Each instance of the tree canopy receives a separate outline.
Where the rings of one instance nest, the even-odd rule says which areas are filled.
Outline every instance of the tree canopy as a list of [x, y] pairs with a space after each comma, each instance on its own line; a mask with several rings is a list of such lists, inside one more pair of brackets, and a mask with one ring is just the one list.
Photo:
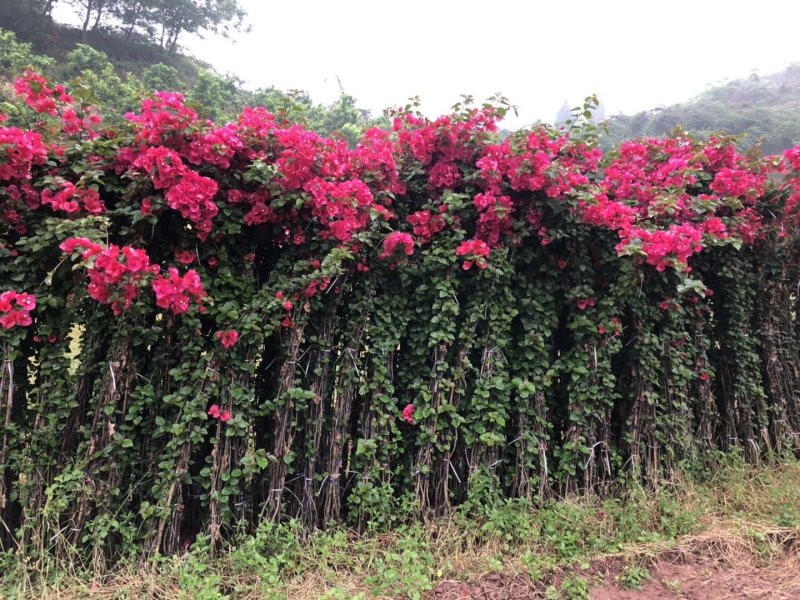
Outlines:
[[32, 11], [40, 16], [50, 16], [56, 4], [67, 4], [73, 6], [81, 18], [82, 32], [93, 31], [103, 28], [119, 30], [127, 37], [137, 35], [157, 44], [173, 53], [177, 50], [180, 34], [187, 33], [202, 35], [211, 32], [223, 35], [243, 29], [246, 14], [237, 0], [34, 0], [29, 3]]

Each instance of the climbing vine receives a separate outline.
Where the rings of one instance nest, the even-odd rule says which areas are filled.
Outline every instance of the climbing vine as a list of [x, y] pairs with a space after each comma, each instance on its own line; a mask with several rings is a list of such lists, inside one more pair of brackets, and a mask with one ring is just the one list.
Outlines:
[[391, 130], [369, 130], [354, 149], [253, 107], [223, 126], [200, 120], [179, 94], [158, 92], [116, 130], [105, 129], [98, 110], [31, 72], [18, 83], [19, 105], [0, 125], [0, 547], [35, 555], [72, 556], [77, 551], [99, 571], [126, 552], [176, 554], [204, 534], [212, 552], [266, 522], [294, 518], [308, 531], [340, 522], [365, 530], [446, 513], [457, 505], [479, 512], [511, 497], [537, 503], [558, 494], [597, 491], [624, 477], [651, 486], [685, 461], [706, 460], [709, 450], [739, 448], [751, 462], [800, 448], [797, 297], [800, 202], [800, 148], [779, 157], [741, 155], [730, 139], [695, 140], [679, 131], [665, 139], [630, 140], [603, 158], [592, 129], [578, 119], [568, 132], [543, 126], [501, 139], [495, 127], [506, 105], [465, 106], [432, 121], [408, 108], [394, 112]]

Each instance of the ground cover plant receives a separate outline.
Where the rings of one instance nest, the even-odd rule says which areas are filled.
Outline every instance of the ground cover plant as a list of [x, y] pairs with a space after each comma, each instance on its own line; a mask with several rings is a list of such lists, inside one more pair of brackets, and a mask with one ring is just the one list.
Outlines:
[[592, 493], [549, 501], [536, 508], [522, 501], [508, 501], [479, 516], [459, 510], [449, 517], [399, 526], [391, 530], [359, 534], [336, 525], [299, 540], [300, 522], [266, 523], [211, 559], [208, 537], [201, 536], [189, 550], [173, 556], [119, 562], [111, 572], [101, 573], [77, 569], [75, 563], [38, 560], [23, 562], [11, 554], [4, 557], [0, 594], [8, 598], [182, 598], [235, 599], [280, 598], [306, 599], [429, 598], [439, 600], [541, 598], [576, 600], [582, 598], [689, 598], [744, 597], [792, 599], [800, 592], [800, 558], [797, 551], [800, 511], [796, 491], [800, 472], [796, 463], [747, 466], [735, 452], [699, 477], [675, 477], [656, 493], [632, 489], [621, 498], [602, 498]]
[[[594, 127], [586, 122], [596, 101], [589, 97], [565, 131], [543, 127], [499, 139], [495, 124], [507, 108], [501, 99], [479, 107], [459, 103], [452, 114], [430, 121], [410, 105], [394, 112], [392, 128], [369, 130], [353, 148], [343, 139], [328, 139], [254, 107], [223, 126], [201, 120], [178, 93], [158, 92], [120, 126], [107, 128], [87, 92], [69, 90], [29, 71], [14, 84], [20, 101], [7, 109], [0, 127], [0, 290], [2, 434], [0, 441], [0, 548], [15, 556], [77, 562], [100, 574], [118, 561], [178, 554], [191, 547], [217, 556], [232, 541], [266, 544], [289, 522], [296, 538], [343, 526], [373, 533], [452, 513], [487, 515], [512, 502], [530, 505], [573, 494], [606, 493], [626, 483], [654, 490], [680, 470], [707, 466], [731, 451], [752, 463], [796, 453], [800, 430], [797, 303], [800, 148], [776, 157], [740, 153], [726, 137], [700, 142], [680, 132], [668, 138], [630, 141], [603, 157]], [[386, 558], [386, 569], [435, 568], [409, 546]], [[584, 543], [559, 532], [562, 545]], [[644, 581], [644, 573], [629, 571], [629, 581]]]

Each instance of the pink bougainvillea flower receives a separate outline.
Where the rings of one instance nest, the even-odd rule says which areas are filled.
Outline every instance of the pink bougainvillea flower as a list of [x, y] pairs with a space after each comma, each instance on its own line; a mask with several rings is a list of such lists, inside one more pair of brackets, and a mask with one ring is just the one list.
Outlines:
[[0, 317], [0, 325], [5, 329], [10, 329], [18, 325], [23, 327], [31, 325], [32, 321], [29, 313], [21, 310], [13, 310]]
[[222, 345], [227, 349], [231, 348], [238, 340], [240, 334], [235, 330], [228, 330], [226, 331], [217, 331], [215, 335]]
[[232, 413], [227, 410], [222, 411], [219, 405], [214, 404], [208, 409], [208, 414], [211, 418], [216, 419], [224, 423], [228, 422], [232, 417]]
[[34, 295], [26, 293], [18, 293], [16, 296], [15, 301], [18, 307], [20, 307], [23, 311], [28, 312], [36, 308], [36, 299]]
[[415, 407], [413, 403], [410, 403], [403, 409], [402, 413], [402, 417], [406, 422], [410, 424], [414, 424], [414, 417]]
[[410, 257], [414, 251], [414, 238], [408, 233], [395, 231], [389, 234], [383, 243], [383, 251], [378, 258], [385, 259], [394, 255], [397, 249], [401, 249], [402, 253]]
[[193, 263], [195, 259], [195, 255], [193, 252], [186, 250], [176, 253], [176, 259], [180, 264], [184, 265], [188, 265]]
[[52, 116], [56, 116], [58, 106], [53, 98], [58, 92], [59, 98], [62, 102], [71, 102], [72, 98], [64, 92], [63, 87], [57, 85], [57, 89], [50, 87], [49, 83], [43, 76], [29, 70], [25, 70], [24, 77], [19, 77], [14, 84], [14, 89], [16, 94], [23, 97], [26, 103], [29, 106], [38, 113], [48, 114]]
[[104, 205], [99, 199], [98, 193], [94, 190], [83, 190], [76, 187], [73, 183], [59, 179], [60, 183], [60, 187], [55, 191], [49, 188], [43, 190], [41, 196], [41, 201], [43, 205], [49, 205], [53, 210], [65, 212], [69, 214], [74, 214], [80, 212], [81, 208], [80, 200], [87, 198], [89, 202], [88, 206], [84, 206], [89, 213], [96, 214], [101, 214], [105, 209]]
[[614, 326], [614, 334], [615, 336], [620, 334], [622, 329], [620, 320], [616, 317], [612, 317], [611, 322]]
[[128, 246], [120, 247], [110, 243], [107, 247], [84, 238], [68, 238], [59, 247], [67, 253], [73, 253], [78, 250], [82, 250], [80, 257], [87, 269], [89, 278], [88, 293], [94, 300], [111, 306], [113, 312], [117, 317], [129, 308], [138, 295], [140, 285], [152, 274], [157, 274], [160, 270], [160, 266], [151, 264], [146, 251]]
[[198, 274], [193, 269], [188, 271], [181, 277], [176, 269], [171, 266], [168, 270], [168, 277], [160, 276], [153, 281], [152, 288], [156, 296], [156, 305], [162, 308], [171, 310], [176, 315], [187, 312], [192, 298], [198, 303], [207, 295], [204, 290]]
[[474, 239], [462, 242], [456, 250], [456, 255], [460, 257], [465, 257], [465, 261], [461, 267], [465, 270], [469, 270], [473, 264], [477, 266], [481, 269], [487, 269], [487, 260], [490, 254], [490, 248], [488, 244], [481, 240]]

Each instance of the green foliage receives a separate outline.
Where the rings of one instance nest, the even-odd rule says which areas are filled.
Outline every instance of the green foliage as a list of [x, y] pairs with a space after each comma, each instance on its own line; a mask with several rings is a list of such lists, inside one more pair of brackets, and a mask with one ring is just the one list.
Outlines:
[[524, 500], [506, 500], [501, 504], [489, 510], [481, 529], [488, 539], [500, 539], [510, 547], [518, 546], [533, 538], [536, 534], [538, 529], [535, 519], [531, 517], [534, 513], [531, 506]]
[[561, 597], [565, 600], [589, 600], [590, 598], [588, 581], [584, 578], [579, 576], [572, 576], [564, 579], [560, 587]]
[[104, 73], [113, 72], [114, 67], [106, 54], [87, 45], [83, 44], [77, 44], [73, 50], [66, 54], [63, 69], [64, 76], [71, 79], [79, 76], [85, 71], [92, 71], [99, 75]]
[[414, 600], [421, 600], [426, 592], [432, 589], [432, 577], [434, 570], [433, 556], [427, 546], [424, 530], [418, 526], [408, 530], [399, 532], [400, 536], [393, 545], [378, 554], [372, 565], [373, 573], [365, 579], [375, 594], [396, 594]]
[[192, 551], [185, 560], [181, 563], [178, 574], [178, 585], [182, 598], [189, 599], [214, 600], [227, 600], [230, 596], [222, 593], [223, 578], [221, 574], [215, 570], [210, 560], [211, 556], [207, 538], [200, 536], [192, 546]]
[[[297, 91], [284, 92], [273, 88], [263, 89], [252, 92], [242, 88], [241, 81], [232, 76], [216, 74], [208, 65], [184, 64], [169, 56], [137, 57], [138, 48], [121, 38], [117, 49], [130, 47], [130, 55], [115, 58], [107, 52], [85, 42], [69, 45], [59, 52], [50, 47], [43, 49], [54, 54], [52, 58], [35, 52], [32, 44], [19, 42], [14, 32], [0, 29], [0, 81], [13, 82], [27, 67], [48, 75], [72, 80], [73, 87], [85, 90], [87, 103], [100, 108], [107, 125], [122, 123], [125, 114], [136, 109], [142, 99], [157, 91], [178, 91], [183, 93], [202, 117], [222, 123], [233, 118], [245, 106], [264, 106], [283, 120], [304, 125], [314, 131], [331, 136], [341, 136], [353, 148], [368, 128], [389, 125], [385, 117], [373, 117], [368, 111], [358, 107], [355, 99], [343, 92], [339, 99], [329, 105], [315, 104], [305, 92]], [[14, 98], [8, 93], [0, 90], [0, 98], [13, 102]], [[145, 10], [146, 0], [140, 0], [141, 11]], [[216, 10], [231, 10], [220, 3]], [[52, 32], [53, 36], [65, 35], [62, 30]], [[116, 6], [107, 9], [120, 10], [124, 7]]]
[[326, 106], [321, 105], [311, 108], [308, 118], [308, 125], [310, 129], [327, 136], [340, 135], [345, 139], [350, 147], [354, 147], [361, 139], [365, 131], [371, 127], [386, 126], [389, 122], [385, 119], [374, 119], [368, 111], [357, 107], [356, 99], [342, 91], [340, 97], [334, 102]]
[[35, 54], [32, 49], [32, 45], [28, 43], [22, 43], [18, 41], [16, 36], [12, 31], [0, 30], [0, 73], [5, 74], [20, 73], [27, 68], [44, 71], [51, 69], [55, 62], [52, 58]]
[[243, 97], [238, 81], [230, 77], [222, 77], [212, 72], [205, 70], [201, 70], [190, 92], [187, 97], [198, 107], [198, 112], [202, 117], [210, 119], [216, 122], [224, 122], [231, 119], [242, 107]]
[[75, 49], [66, 54], [65, 76], [73, 79], [74, 85], [79, 85], [90, 93], [85, 100], [89, 103], [103, 107], [107, 122], [112, 123], [120, 121], [122, 115], [136, 108], [142, 96], [141, 83], [131, 76], [125, 81], [119, 76], [114, 66], [106, 54], [86, 45], [78, 44]]
[[651, 579], [651, 575], [647, 568], [637, 565], [628, 565], [617, 578], [618, 583], [625, 589], [630, 590], [641, 590], [642, 586]]
[[[517, 209], [486, 263], [465, 260], [457, 249], [508, 207], [478, 214], [477, 196], [485, 187], [478, 164], [500, 141], [490, 127], [467, 126], [482, 115], [467, 97], [453, 115], [425, 128], [386, 132], [391, 174], [369, 164], [360, 175], [379, 201], [346, 242], [331, 236], [322, 213], [315, 213], [311, 180], [289, 186], [290, 169], [308, 160], [310, 170], [332, 162], [346, 174], [365, 157], [293, 126], [280, 129], [264, 115], [265, 130], [228, 164], [225, 149], [200, 122], [157, 133], [151, 150], [180, 149], [192, 174], [211, 189], [214, 234], [198, 237], [197, 220], [185, 218], [158, 178], [177, 164], [176, 153], [152, 172], [129, 159], [144, 146], [129, 124], [94, 140], [69, 138], [33, 168], [29, 180], [43, 200], [66, 181], [102, 196], [107, 211], [99, 216], [60, 215], [48, 204], [26, 205], [15, 188], [1, 193], [24, 213], [24, 227], [4, 227], [0, 275], [19, 289], [35, 290], [39, 304], [32, 328], [3, 333], [1, 397], [9, 398], [0, 477], [10, 482], [5, 510], [20, 532], [0, 531], [0, 541], [41, 559], [68, 556], [86, 565], [177, 554], [196, 544], [178, 579], [187, 597], [222, 597], [234, 593], [207, 562], [233, 544], [230, 567], [240, 573], [257, 572], [266, 591], [306, 569], [300, 537], [307, 536], [327, 562], [349, 566], [339, 526], [372, 532], [401, 531], [375, 555], [367, 582], [380, 593], [395, 589], [416, 598], [431, 588], [435, 571], [432, 542], [414, 522], [458, 510], [474, 539], [494, 541], [501, 553], [533, 539], [551, 559], [526, 561], [530, 571], [693, 530], [696, 514], [680, 510], [661, 480], [686, 465], [700, 465], [718, 448], [740, 454], [745, 463], [774, 457], [791, 445], [796, 418], [771, 361], [767, 326], [789, 332], [780, 353], [781, 377], [796, 360], [794, 324], [796, 264], [791, 244], [711, 244], [692, 261], [693, 277], [647, 264], [619, 254], [616, 235], [580, 220], [581, 192], [559, 196], [507, 188]], [[189, 261], [205, 283], [208, 301], [176, 312], [146, 294], [117, 314], [85, 284], [85, 258], [61, 255], [58, 244], [70, 236], [144, 248], [162, 271]], [[118, 112], [143, 86], [135, 77], [117, 78], [109, 58], [86, 45], [69, 53], [80, 107], [93, 103], [86, 81]], [[352, 146], [369, 121], [346, 95], [326, 113], [302, 95], [266, 91], [280, 125], [296, 117], [322, 129], [339, 130]], [[224, 120], [240, 98], [234, 82], [203, 71], [189, 94], [201, 114]], [[558, 172], [563, 156], [595, 149], [600, 131], [589, 122], [597, 98], [587, 97], [559, 142], [548, 171]], [[450, 166], [453, 183], [438, 187], [426, 162], [405, 147], [438, 134], [466, 158]], [[437, 216], [442, 226], [435, 238], [411, 244], [410, 255], [387, 257], [387, 234], [399, 234], [412, 213]], [[554, 142], [558, 134], [548, 128], [514, 134], [507, 143], [511, 158], [521, 158], [528, 144]], [[789, 195], [777, 188], [755, 204], [767, 220]], [[147, 73], [153, 83], [176, 75], [163, 64]], [[257, 203], [269, 217], [257, 224], [243, 216]], [[32, 121], [33, 113], [19, 104], [13, 119]], [[701, 197], [709, 183], [701, 175], [690, 192]], [[190, 111], [172, 107], [156, 118], [168, 120]], [[612, 491], [628, 492], [626, 507], [607, 496]], [[784, 497], [774, 518], [789, 523]], [[220, 335], [235, 329], [239, 337], [230, 347]], [[341, 183], [326, 173], [314, 185]], [[378, 216], [387, 205], [397, 212], [390, 220]], [[581, 594], [577, 579], [563, 593]], [[378, 185], [385, 177], [398, 177], [394, 186]], [[700, 299], [707, 282], [715, 294]], [[319, 148], [334, 149], [318, 161]], [[196, 159], [198, 145], [210, 158]]]
[[793, 65], [781, 72], [765, 76], [752, 75], [747, 79], [736, 80], [712, 87], [690, 101], [665, 107], [661, 107], [632, 115], [615, 115], [609, 119], [609, 135], [604, 138], [604, 145], [610, 147], [624, 140], [647, 136], [663, 136], [678, 127], [704, 138], [718, 132], [737, 136], [742, 147], [749, 148], [758, 145], [766, 153], [778, 153], [800, 143], [800, 120], [796, 108], [796, 99], [800, 89], [800, 65]]
[[146, 67], [142, 72], [141, 78], [142, 84], [148, 94], [160, 90], [178, 90], [182, 88], [184, 84], [177, 69], [171, 66], [162, 63], [159, 63]]
[[[485, 522], [471, 518], [438, 520], [426, 526], [399, 527], [392, 533], [377, 532], [360, 535], [337, 527], [302, 538], [300, 522], [262, 526], [216, 556], [211, 555], [208, 537], [200, 535], [180, 557], [155, 557], [144, 563], [133, 556], [118, 563], [120, 584], [109, 574], [110, 589], [119, 598], [137, 598], [143, 594], [129, 589], [166, 589], [185, 598], [203, 597], [208, 598], [240, 597], [285, 598], [298, 588], [317, 597], [334, 599], [394, 595], [419, 598], [442, 581], [478, 579], [488, 571], [512, 575], [520, 564], [535, 582], [548, 585], [547, 598], [581, 597], [591, 584], [585, 571], [595, 558], [603, 559], [605, 555], [623, 556], [628, 563], [615, 581], [625, 589], [638, 590], [650, 580], [650, 572], [640, 556], [650, 551], [643, 541], [652, 539], [654, 552], [668, 548], [686, 533], [697, 533], [716, 518], [737, 523], [727, 535], [740, 535], [764, 560], [777, 555], [780, 537], [771, 536], [765, 527], [786, 508], [785, 501], [796, 493], [797, 463], [757, 469], [721, 464], [703, 474], [702, 483], [691, 479], [674, 480], [674, 492], [603, 501], [586, 497], [562, 507], [558, 502], [540, 509], [511, 502]], [[33, 581], [13, 549], [0, 554], [0, 594], [8, 598], [41, 597], [46, 589], [69, 595], [69, 589], [83, 590], [95, 580], [91, 569], [68, 577], [62, 568], [38, 558], [34, 564], [41, 578]], [[583, 532], [596, 528], [598, 542], [577, 552], [563, 554], [556, 538], [542, 537], [535, 523], [557, 522], [564, 515]], [[662, 528], [663, 520], [693, 521], [689, 529]], [[514, 527], [521, 527], [520, 535], [509, 534]], [[549, 585], [554, 579], [563, 581], [561, 585]]]
[[[306, 567], [302, 564], [303, 551], [299, 539], [299, 523], [295, 522], [281, 525], [264, 524], [252, 535], [244, 538], [230, 554], [229, 559], [233, 574], [257, 574], [259, 581], [259, 587], [264, 593], [275, 594], [281, 589], [281, 582]], [[196, 554], [192, 546], [192, 555]], [[325, 551], [321, 547], [319, 552]]]

